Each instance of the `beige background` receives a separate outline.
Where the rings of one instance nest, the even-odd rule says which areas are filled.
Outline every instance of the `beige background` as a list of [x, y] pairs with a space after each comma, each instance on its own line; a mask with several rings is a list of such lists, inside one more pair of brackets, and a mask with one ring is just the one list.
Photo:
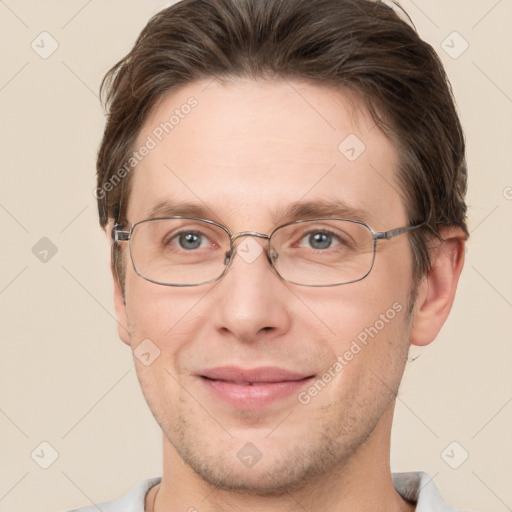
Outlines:
[[[93, 195], [95, 155], [103, 127], [103, 114], [96, 95], [102, 74], [127, 52], [149, 17], [166, 4], [159, 1], [79, 0], [38, 2], [19, 0], [0, 1], [2, 64], [0, 71], [1, 167], [0, 215], [2, 239], [0, 286], [2, 320], [0, 420], [1, 444], [0, 511], [18, 512], [33, 510], [55, 512], [119, 497], [139, 480], [160, 474], [161, 460], [160, 432], [140, 394], [129, 349], [118, 340], [114, 320], [106, 247], [98, 225]], [[512, 278], [510, 222], [512, 218], [512, 133], [511, 0], [403, 0], [421, 35], [439, 51], [451, 78], [467, 137], [470, 174], [469, 215], [471, 234], [466, 266], [452, 315], [437, 341], [426, 349], [414, 350], [398, 399], [392, 450], [393, 471], [421, 469], [430, 473], [446, 499], [460, 507], [489, 512], [500, 512], [512, 509]], [[48, 237], [59, 251], [42, 262], [31, 250], [42, 237]], [[30, 45], [34, 39], [39, 52], [50, 50], [52, 41], [38, 34], [47, 30], [60, 46], [45, 60]], [[457, 31], [470, 45], [462, 55], [453, 59], [441, 46], [445, 39], [452, 54], [461, 50], [463, 41], [451, 32]], [[47, 470], [39, 466], [51, 461], [52, 449], [42, 442], [46, 441], [59, 455]], [[467, 450], [469, 457], [457, 470], [449, 467], [460, 462]]]

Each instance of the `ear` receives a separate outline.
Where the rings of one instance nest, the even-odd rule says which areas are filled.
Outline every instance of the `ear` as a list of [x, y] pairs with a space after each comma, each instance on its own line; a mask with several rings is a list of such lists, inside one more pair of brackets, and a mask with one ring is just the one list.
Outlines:
[[430, 254], [432, 266], [420, 285], [419, 291], [414, 310], [410, 341], [412, 345], [425, 346], [432, 342], [438, 334], [447, 318], [453, 303], [458, 282], [464, 263], [466, 235], [460, 228], [451, 227], [441, 229], [442, 240], [432, 248]]
[[112, 259], [112, 255], [113, 241], [111, 235], [113, 226], [110, 221], [105, 229], [110, 249], [110, 267], [113, 280], [114, 290], [114, 303], [117, 322], [117, 328], [120, 339], [126, 344], [130, 346], [130, 340], [128, 328], [128, 321], [125, 298], [120, 286], [118, 277], [115, 271]]

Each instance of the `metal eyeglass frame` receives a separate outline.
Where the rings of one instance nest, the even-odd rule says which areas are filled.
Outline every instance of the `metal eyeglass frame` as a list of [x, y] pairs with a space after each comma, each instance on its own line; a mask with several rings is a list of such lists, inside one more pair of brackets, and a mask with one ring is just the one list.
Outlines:
[[[113, 227], [111, 236], [115, 244], [125, 241], [129, 241], [130, 257], [134, 270], [139, 276], [148, 281], [159, 285], [181, 287], [199, 286], [216, 282], [226, 274], [232, 263], [236, 252], [235, 240], [241, 237], [250, 236], [266, 239], [267, 243], [266, 252], [269, 263], [283, 281], [301, 286], [316, 287], [328, 287], [354, 283], [362, 280], [368, 276], [373, 268], [376, 256], [377, 242], [381, 240], [389, 240], [397, 236], [414, 230], [423, 226], [425, 223], [409, 226], [400, 227], [382, 232], [375, 231], [366, 223], [358, 220], [342, 218], [330, 218], [326, 217], [296, 220], [276, 227], [269, 235], [251, 231], [240, 232], [232, 234], [228, 228], [212, 220], [182, 216], [170, 216], [145, 219], [134, 223], [126, 230], [122, 229], [122, 225], [117, 223]], [[369, 230], [373, 240], [373, 254], [370, 268], [362, 277], [347, 282], [328, 284], [305, 284], [285, 279], [273, 263], [275, 256], [271, 254], [270, 240], [275, 232], [287, 226], [304, 222], [327, 221], [345, 221], [360, 225]], [[230, 240], [230, 250], [225, 256], [225, 267], [221, 274], [214, 279], [198, 283], [188, 284], [167, 283], [149, 278], [140, 273], [133, 259], [131, 245], [131, 237], [134, 229], [137, 225], [148, 222], [173, 219], [182, 219], [202, 222], [219, 227], [226, 232]]]

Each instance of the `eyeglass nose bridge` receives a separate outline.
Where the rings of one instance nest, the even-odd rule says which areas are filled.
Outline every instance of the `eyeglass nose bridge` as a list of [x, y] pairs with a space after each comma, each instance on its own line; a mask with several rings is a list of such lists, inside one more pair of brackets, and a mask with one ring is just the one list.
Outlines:
[[[270, 235], [264, 234], [258, 232], [248, 231], [243, 232], [236, 233], [230, 235], [231, 247], [230, 251], [225, 254], [224, 265], [230, 266], [228, 265], [233, 261], [233, 257], [236, 252], [236, 248], [234, 242], [239, 238], [247, 236], [251, 236], [264, 239], [268, 241], [271, 238]], [[271, 264], [272, 261], [268, 253], [268, 244], [266, 252], [268, 258]]]
[[270, 235], [263, 234], [257, 232], [247, 231], [245, 232], [241, 232], [234, 234], [233, 233], [230, 237], [232, 243], [233, 242], [237, 239], [244, 236], [253, 236], [269, 240], [270, 239]]

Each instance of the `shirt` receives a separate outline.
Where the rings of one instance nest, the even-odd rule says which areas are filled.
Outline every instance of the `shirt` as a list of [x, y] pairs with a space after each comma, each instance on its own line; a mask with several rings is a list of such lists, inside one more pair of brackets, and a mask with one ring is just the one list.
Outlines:
[[[397, 491], [403, 498], [416, 503], [416, 512], [463, 512], [448, 504], [442, 499], [432, 479], [427, 473], [421, 472], [408, 472], [404, 473], [393, 473], [392, 476], [394, 486]], [[155, 477], [138, 483], [123, 497], [114, 501], [105, 502], [72, 510], [71, 512], [98, 512], [98, 508], [101, 512], [144, 512], [145, 500], [146, 495], [150, 488], [161, 482], [161, 477]]]

